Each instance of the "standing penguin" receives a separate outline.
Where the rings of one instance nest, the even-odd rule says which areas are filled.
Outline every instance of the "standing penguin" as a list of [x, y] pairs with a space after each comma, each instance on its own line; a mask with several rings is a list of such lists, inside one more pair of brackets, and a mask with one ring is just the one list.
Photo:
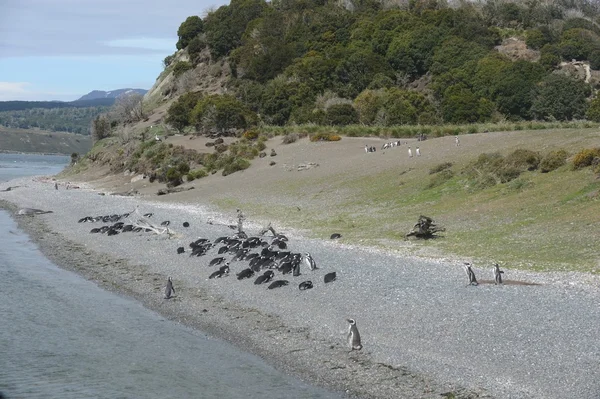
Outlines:
[[347, 336], [347, 342], [349, 347], [353, 350], [361, 350], [362, 348], [361, 339], [356, 323], [355, 319], [346, 319], [349, 324], [349, 330]]
[[165, 289], [164, 294], [165, 292], [165, 299], [169, 299], [173, 297], [173, 294], [175, 294], [175, 290], [173, 286], [172, 279], [171, 277], [168, 277], [168, 280]]
[[416, 154], [417, 156], [421, 156], [421, 153], [419, 147], [416, 147]]
[[469, 284], [467, 285], [473, 285], [477, 286], [479, 284], [478, 283], [476, 279], [475, 274], [472, 269], [471, 266], [471, 264], [465, 262], [464, 265], [465, 270], [467, 274], [469, 280]]
[[409, 157], [413, 158], [411, 157], [413, 157], [412, 151], [410, 146], [409, 145], [408, 151]]
[[504, 272], [501, 270], [500, 269], [498, 264], [496, 263], [494, 266], [493, 270], [494, 270], [495, 283], [496, 285], [500, 284], [501, 285], [503, 284], [502, 275]]
[[318, 268], [314, 259], [311, 255], [310, 253], [306, 252], [303, 257], [303, 259], [304, 261], [311, 271], [318, 269]]

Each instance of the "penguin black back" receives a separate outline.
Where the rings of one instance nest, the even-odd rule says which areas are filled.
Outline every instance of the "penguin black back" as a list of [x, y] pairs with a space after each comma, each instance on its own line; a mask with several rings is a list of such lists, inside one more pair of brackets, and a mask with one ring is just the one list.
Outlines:
[[305, 281], [299, 284], [299, 290], [306, 290], [311, 289], [313, 288], [313, 284], [312, 281]]
[[290, 283], [289, 282], [285, 280], [276, 280], [268, 286], [268, 289], [272, 289], [281, 287], [286, 286]]
[[324, 277], [324, 281], [325, 283], [329, 283], [335, 281], [337, 277], [337, 276], [336, 272], [329, 272], [331, 273], [327, 273]]

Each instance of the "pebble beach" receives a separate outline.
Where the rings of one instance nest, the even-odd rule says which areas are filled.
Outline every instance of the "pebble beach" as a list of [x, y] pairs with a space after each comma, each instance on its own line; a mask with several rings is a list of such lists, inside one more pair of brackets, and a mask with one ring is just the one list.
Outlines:
[[[218, 246], [202, 257], [189, 257], [189, 242], [202, 238], [213, 240], [234, 233], [228, 226], [235, 223], [235, 215], [224, 215], [205, 205], [152, 200], [148, 198], [108, 195], [82, 183], [78, 189], [55, 188], [52, 179], [39, 177], [14, 180], [0, 187], [22, 186], [0, 194], [1, 206], [15, 214], [24, 207], [53, 211], [43, 215], [14, 217], [22, 227], [56, 265], [76, 272], [103, 288], [134, 298], [165, 317], [223, 339], [261, 357], [290, 375], [297, 376], [309, 383], [359, 398], [596, 398], [600, 397], [600, 343], [597, 336], [600, 323], [600, 285], [597, 276], [578, 273], [535, 273], [505, 269], [506, 285], [494, 286], [491, 265], [473, 265], [482, 284], [469, 287], [460, 259], [428, 259], [330, 241], [309, 239], [292, 230], [273, 226], [289, 238], [288, 250], [311, 253], [320, 268], [313, 271], [303, 268], [299, 277], [276, 275], [291, 284], [274, 290], [252, 284], [254, 279], [238, 281], [234, 275], [247, 267], [247, 262], [232, 261], [230, 277], [207, 279], [216, 268], [208, 265], [217, 255]], [[77, 223], [83, 217], [126, 213], [135, 211], [152, 214], [152, 222], [170, 221], [169, 235], [149, 232], [123, 233], [113, 236], [89, 233], [91, 229], [108, 223]], [[362, 337], [363, 351], [352, 351], [346, 346], [347, 318], [355, 318]], [[162, 293], [168, 276], [172, 277], [177, 296], [166, 301]], [[264, 225], [247, 215], [245, 231], [254, 236]], [[323, 282], [324, 274], [335, 271], [338, 279], [329, 285]], [[300, 292], [298, 283], [311, 279], [315, 288]], [[183, 245], [188, 252], [178, 255], [176, 250]]]

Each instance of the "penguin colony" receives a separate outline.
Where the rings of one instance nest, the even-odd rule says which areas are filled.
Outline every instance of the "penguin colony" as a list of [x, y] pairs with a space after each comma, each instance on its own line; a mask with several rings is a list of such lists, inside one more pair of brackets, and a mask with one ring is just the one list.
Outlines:
[[[208, 268], [220, 267], [208, 275], [209, 279], [223, 278], [230, 275], [232, 262], [239, 270], [234, 274], [237, 280], [254, 279], [254, 285], [267, 285], [267, 289], [273, 289], [288, 286], [291, 282], [286, 278], [303, 276], [303, 271], [314, 271], [319, 269], [315, 260], [310, 253], [293, 252], [288, 250], [288, 239], [284, 234], [279, 234], [273, 237], [270, 242], [263, 237], [254, 236], [249, 238], [244, 232], [232, 235], [220, 237], [213, 241], [206, 238], [200, 238], [190, 243], [188, 251], [182, 246], [176, 248], [176, 253], [180, 255], [189, 252], [189, 257], [202, 257], [216, 251], [217, 255], [208, 262]], [[90, 233], [98, 233], [110, 236], [128, 232], [138, 233], [152, 230], [125, 223], [123, 220], [130, 216], [129, 213], [98, 216], [87, 216], [79, 219], [77, 223], [91, 223], [102, 222], [106, 225], [90, 229]], [[164, 291], [166, 300], [172, 298], [175, 291], [171, 277], [169, 277]], [[302, 291], [313, 289], [314, 283], [310, 280], [299, 281], [298, 289]], [[337, 279], [336, 272], [325, 273], [323, 280], [324, 284], [331, 283]], [[165, 220], [159, 224], [165, 227], [170, 225], [171, 221]], [[337, 239], [342, 236], [335, 232], [330, 239]], [[142, 215], [148, 218], [153, 217], [152, 212]], [[189, 227], [189, 222], [183, 222], [183, 227]], [[275, 279], [276, 273], [280, 274], [280, 279]]]
[[[275, 235], [269, 243], [264, 237], [253, 236], [249, 237], [243, 232], [229, 236], [220, 237], [213, 241], [206, 238], [201, 238], [189, 243], [189, 257], [202, 257], [207, 255], [216, 248], [217, 255], [208, 262], [209, 269], [220, 267], [208, 274], [208, 279], [224, 278], [231, 274], [231, 266], [234, 262], [240, 270], [234, 275], [237, 280], [254, 279], [254, 285], [267, 285], [267, 289], [274, 289], [289, 286], [290, 282], [287, 275], [298, 277], [303, 275], [302, 270], [314, 271], [319, 269], [315, 260], [310, 253], [293, 252], [288, 250], [288, 238], [282, 234]], [[90, 233], [105, 233], [109, 236], [127, 232], [148, 232], [152, 230], [123, 223], [121, 220], [129, 217], [129, 213], [98, 216], [87, 216], [78, 220], [79, 223], [94, 222], [110, 223], [100, 227], [91, 229]], [[356, 321], [352, 319], [347, 319], [349, 326], [347, 337], [347, 343], [350, 350], [359, 350], [363, 348]], [[463, 266], [468, 278], [468, 286], [475, 286], [479, 284], [472, 268], [472, 264], [465, 262]], [[175, 295], [175, 289], [173, 284], [172, 277], [168, 277], [164, 292], [164, 299], [172, 299]], [[502, 273], [504, 273], [496, 262], [493, 267], [494, 281], [496, 285], [503, 285]], [[300, 291], [311, 290], [315, 286], [311, 280], [304, 280], [297, 285]], [[335, 271], [324, 274], [323, 283], [327, 284], [333, 282], [338, 278]], [[180, 255], [187, 252], [185, 247], [178, 247], [175, 252]], [[338, 240], [342, 235], [335, 233], [329, 238]], [[162, 222], [160, 226], [169, 226], [171, 222], [167, 220]], [[153, 217], [152, 212], [142, 215], [148, 218]], [[189, 222], [183, 222], [183, 227], [190, 227]], [[276, 280], [276, 273], [280, 274], [281, 278]]]

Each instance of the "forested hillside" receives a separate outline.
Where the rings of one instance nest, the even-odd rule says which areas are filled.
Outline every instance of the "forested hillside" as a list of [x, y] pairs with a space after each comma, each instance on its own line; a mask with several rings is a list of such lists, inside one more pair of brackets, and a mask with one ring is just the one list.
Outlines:
[[[0, 111], [0, 125], [10, 128], [29, 129], [40, 129], [49, 131], [66, 132], [88, 135], [89, 133], [91, 121], [97, 116], [108, 111], [111, 107], [107, 105], [98, 106], [55, 108], [36, 108], [8, 111]], [[115, 99], [111, 99], [113, 104]]]
[[[509, 120], [600, 120], [600, 100], [593, 99], [598, 79], [595, 70], [600, 68], [600, 29], [597, 3], [584, 0], [531, 1], [523, 2], [490, 1], [478, 3], [425, 0], [394, 3], [364, 0], [329, 2], [318, 0], [290, 0], [267, 2], [260, 0], [233, 0], [230, 4], [209, 12], [205, 17], [190, 16], [179, 28], [177, 48], [185, 51], [189, 58], [181, 58], [182, 51], [165, 59], [166, 71], [183, 80], [206, 67], [206, 54], [210, 52], [210, 61], [226, 60], [231, 75], [226, 84], [227, 94], [186, 93], [186, 89], [171, 90], [168, 95], [181, 97], [169, 108], [167, 122], [181, 131], [191, 125], [199, 130], [211, 129], [244, 128], [257, 123], [276, 125], [313, 123], [324, 125], [364, 124], [377, 126], [490, 122]], [[507, 38], [526, 43], [526, 56], [499, 50]]]

